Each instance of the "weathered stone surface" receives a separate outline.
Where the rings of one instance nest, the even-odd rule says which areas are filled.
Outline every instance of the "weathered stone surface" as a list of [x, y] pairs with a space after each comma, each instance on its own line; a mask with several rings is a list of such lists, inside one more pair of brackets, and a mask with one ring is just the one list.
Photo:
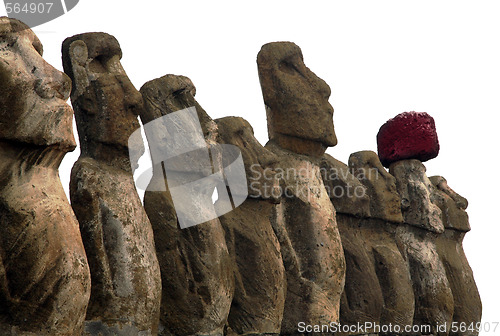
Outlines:
[[268, 200], [278, 203], [281, 201], [281, 196], [278, 177], [273, 167], [277, 162], [277, 156], [262, 146], [254, 136], [253, 129], [251, 125], [245, 119], [238, 117], [223, 117], [215, 120], [218, 128], [218, 142], [224, 144], [229, 144], [237, 146], [240, 150], [244, 161], [248, 185], [248, 193], [249, 197], [257, 199]]
[[271, 202], [279, 202], [279, 192], [274, 191], [280, 186], [271, 167], [277, 160], [276, 156], [263, 147], [254, 137], [251, 125], [245, 119], [234, 117], [228, 117], [215, 120], [218, 126], [220, 142], [238, 146], [241, 150], [246, 169], [249, 196], [245, 202], [230, 212], [219, 218], [225, 230], [228, 249], [235, 265], [235, 291], [233, 301], [227, 322], [232, 329], [239, 334], [279, 334], [284, 309], [286, 289], [286, 277], [279, 242], [272, 228], [271, 219], [277, 207]]
[[336, 210], [336, 219], [342, 243], [346, 264], [346, 271], [345, 284], [340, 304], [340, 324], [347, 325], [369, 322], [380, 324], [380, 317], [384, 303], [381, 289], [378, 281], [374, 263], [371, 253], [365, 250], [365, 242], [362, 236], [362, 217], [370, 217], [370, 200], [365, 186], [356, 178], [351, 173], [346, 165], [325, 153], [321, 161], [321, 168], [322, 178], [329, 196]]
[[399, 224], [392, 223], [378, 219], [372, 218], [362, 224], [368, 228], [362, 231], [365, 235], [364, 240], [366, 241], [365, 248], [370, 249], [374, 259], [375, 270], [377, 275], [384, 300], [384, 306], [381, 313], [380, 322], [381, 325], [399, 325], [402, 329], [406, 326], [413, 324], [415, 308], [415, 298], [409, 268], [398, 247], [396, 235], [398, 231]]
[[328, 101], [330, 93], [328, 85], [311, 72], [303, 63], [301, 51], [295, 44], [288, 42], [278, 42], [264, 45], [257, 58], [260, 81], [267, 112], [270, 141], [266, 144], [266, 148], [277, 155], [276, 171], [283, 179], [282, 190], [283, 198], [277, 209], [273, 223], [273, 227], [279, 240], [287, 276], [287, 293], [281, 333], [290, 335], [297, 334], [297, 326], [300, 321], [309, 324], [328, 324], [339, 320], [339, 303], [344, 284], [345, 262], [335, 217], [335, 210], [328, 196], [320, 174], [320, 161], [327, 146], [334, 146], [336, 142], [332, 119], [333, 110]]
[[325, 153], [321, 161], [321, 171], [324, 184], [337, 213], [349, 214], [358, 217], [370, 217], [370, 199], [367, 192], [367, 188], [352, 174], [348, 166]]
[[[429, 177], [431, 181], [436, 188], [435, 193], [436, 193], [435, 202], [440, 208], [442, 212], [442, 217], [445, 228], [445, 232], [438, 236], [436, 243], [438, 253], [444, 265], [449, 283], [453, 294], [454, 304], [453, 321], [460, 325], [474, 325], [481, 320], [482, 306], [478, 290], [474, 280], [473, 273], [465, 255], [462, 244], [465, 233], [469, 231], [470, 227], [467, 214], [465, 210], [467, 206], [467, 200], [452, 190], [448, 185], [446, 180], [440, 176]], [[460, 332], [456, 333], [450, 332], [450, 335], [463, 335]], [[474, 333], [469, 331], [468, 335], [477, 335], [478, 331]]]
[[58, 168], [66, 152], [76, 148], [72, 132], [72, 110], [66, 103], [70, 93], [71, 83], [68, 77], [44, 61], [42, 57], [42, 45], [33, 32], [24, 24], [16, 20], [2, 17], [0, 21], [0, 126], [0, 223], [2, 230], [0, 237], [0, 335], [80, 335], [83, 331], [83, 323], [90, 294], [90, 275], [77, 221], [63, 190], [58, 173]]
[[398, 224], [387, 222], [380, 219], [370, 218], [361, 219], [348, 215], [337, 213], [337, 220], [346, 258], [346, 284], [341, 302], [340, 319], [342, 324], [355, 325], [359, 322], [373, 322], [382, 325], [398, 325], [402, 327], [412, 324], [413, 320], [415, 302], [412, 284], [408, 267], [400, 252], [396, 243], [396, 235]]
[[142, 121], [143, 117], [145, 123], [158, 118], [164, 115], [160, 111], [169, 111], [169, 113], [175, 112], [192, 106], [196, 107], [196, 110], [202, 130], [208, 144], [215, 144], [218, 133], [217, 130], [217, 125], [195, 99], [196, 92], [196, 88], [192, 82], [188, 77], [177, 75], [168, 74], [164, 76], [148, 82], [141, 87], [141, 92], [145, 101], [146, 106], [150, 106], [155, 105], [153, 110], [146, 115], [140, 117]]
[[[176, 211], [161, 164], [153, 166], [153, 176], [144, 197], [144, 205], [153, 227], [158, 258], [162, 276], [162, 297], [160, 321], [160, 335], [221, 335], [229, 313], [234, 291], [234, 269], [228, 251], [222, 226], [218, 218], [201, 224], [183, 229], [179, 228]], [[217, 126], [194, 99], [195, 89], [188, 77], [169, 75], [160, 78], [147, 82], [140, 90], [145, 103], [145, 109], [141, 116], [141, 120], [145, 124], [170, 113], [190, 107], [195, 105], [207, 146], [216, 145]], [[192, 181], [204, 177], [203, 173], [204, 167], [195, 166], [192, 171], [183, 171], [190, 161], [180, 160], [179, 165], [170, 168], [177, 171], [179, 180], [188, 179]], [[155, 147], [162, 145], [154, 142]]]
[[[446, 274], [444, 266], [438, 254], [436, 244], [436, 239], [438, 234], [412, 225], [403, 225], [398, 227], [397, 238], [397, 242], [401, 249], [401, 253], [407, 262], [409, 267], [415, 296], [415, 312], [413, 325], [427, 325], [431, 327], [434, 335], [447, 335], [449, 331], [452, 319], [454, 306], [453, 295]], [[446, 331], [437, 332], [436, 325], [447, 325]]]
[[321, 156], [326, 148], [337, 144], [332, 117], [334, 111], [328, 100], [331, 93], [329, 86], [304, 65], [301, 49], [292, 42], [276, 42], [266, 44], [262, 47], [257, 57], [258, 71], [267, 113], [269, 138], [275, 141], [282, 147], [301, 154]]
[[434, 188], [431, 182], [425, 174], [427, 168], [418, 160], [415, 159], [411, 160], [405, 160], [394, 163], [390, 166], [390, 172], [396, 179], [397, 188], [401, 198], [401, 207], [405, 223], [437, 233], [442, 233], [444, 229], [443, 223], [441, 217], [441, 210], [433, 202], [434, 197], [433, 192]]
[[[75, 112], [81, 147], [81, 154], [71, 172], [70, 193], [73, 208], [78, 219], [91, 271], [92, 285], [91, 296], [86, 318], [85, 335], [100, 335], [104, 334], [123, 335], [154, 334], [158, 332], [161, 292], [160, 269], [156, 255], [152, 228], [135, 188], [132, 172], [137, 163], [129, 160], [129, 137], [140, 127], [137, 117], [142, 108], [142, 97], [129, 80], [120, 63], [121, 51], [119, 44], [113, 36], [103, 33], [86, 33], [67, 38], [63, 44], [63, 62], [65, 70], [73, 80], [72, 102]], [[143, 142], [131, 143], [134, 151], [143, 152]]]
[[435, 187], [433, 197], [432, 196], [433, 202], [441, 209], [443, 225], [445, 229], [453, 229], [459, 231], [466, 232], [470, 231], [470, 226], [467, 212], [465, 211], [468, 206], [468, 200], [458, 194], [449, 187], [445, 178], [440, 176], [434, 176], [429, 178], [433, 186]]
[[424, 162], [438, 156], [439, 150], [439, 144], [434, 119], [428, 114], [424, 112], [404, 112], [391, 119], [382, 125], [377, 135], [378, 154], [382, 163], [385, 167], [389, 167], [391, 163], [408, 159], [417, 159]]
[[[403, 255], [409, 266], [415, 297], [415, 309], [414, 324], [431, 326], [434, 334], [447, 335], [452, 319], [454, 307], [453, 296], [443, 263], [439, 257], [436, 242], [437, 237], [444, 232], [440, 209], [433, 203], [435, 188], [425, 174], [426, 168], [419, 160], [404, 160], [392, 164], [389, 171], [396, 177], [397, 187], [402, 199], [402, 207], [405, 225], [398, 226], [397, 241]], [[447, 325], [446, 332], [437, 330], [436, 325]]]
[[344, 286], [345, 261], [335, 217], [335, 211], [328, 196], [320, 177], [318, 162], [311, 163], [310, 158], [289, 152], [270, 142], [265, 146], [279, 156], [278, 168], [295, 173], [285, 175], [283, 187], [284, 200], [278, 205], [276, 216], [273, 220], [273, 226], [280, 242], [283, 259], [287, 275], [287, 295], [281, 333], [292, 334], [297, 331], [297, 322], [303, 322], [310, 324], [327, 324], [333, 321], [338, 321], [340, 297]]
[[[369, 196], [387, 195], [378, 199], [380, 206], [387, 206], [379, 200], [393, 200], [386, 205], [399, 206], [399, 197], [396, 192], [394, 177], [390, 176], [381, 165], [374, 153], [356, 153], [352, 161], [357, 164], [350, 168], [341, 162], [325, 154], [322, 160], [322, 177], [331, 199], [337, 211], [337, 220], [346, 262], [346, 281], [341, 301], [340, 320], [342, 324], [353, 324], [369, 322], [385, 325], [409, 325], [413, 322], [414, 304], [413, 291], [408, 269], [395, 243], [395, 230], [397, 225], [379, 219], [371, 218], [370, 209], [371, 200]], [[373, 163], [368, 164], [370, 160], [361, 160], [363, 155], [372, 158]], [[379, 215], [383, 213], [384, 209], [373, 207]], [[383, 184], [381, 174], [388, 175]], [[352, 174], [357, 173], [361, 181]], [[362, 180], [367, 186], [363, 185]]]
[[401, 211], [401, 200], [396, 188], [396, 179], [384, 169], [376, 153], [372, 151], [361, 151], [351, 154], [348, 162], [349, 168], [354, 176], [367, 188], [367, 194], [370, 200], [370, 218], [376, 218], [396, 223], [402, 223], [403, 219]]
[[372, 238], [363, 231], [371, 230], [363, 225], [366, 220], [347, 214], [337, 213], [337, 223], [341, 237], [346, 263], [346, 275], [344, 291], [341, 299], [340, 316], [340, 323], [349, 325], [353, 324], [369, 322], [380, 324], [380, 320], [384, 304], [384, 300], [381, 288], [377, 277], [374, 258], [370, 250], [367, 251], [365, 246]]

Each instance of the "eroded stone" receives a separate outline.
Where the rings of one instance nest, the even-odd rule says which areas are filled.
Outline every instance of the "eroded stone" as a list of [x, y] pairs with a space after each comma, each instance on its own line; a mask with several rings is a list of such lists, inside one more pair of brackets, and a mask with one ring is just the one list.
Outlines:
[[348, 166], [327, 154], [322, 157], [321, 166], [321, 171], [324, 184], [337, 213], [349, 214], [358, 217], [370, 217], [370, 199], [368, 195], [367, 189], [351, 172]]
[[219, 218], [225, 230], [225, 236], [231, 258], [234, 264], [235, 290], [231, 308], [228, 318], [228, 325], [238, 334], [279, 334], [284, 310], [286, 287], [286, 278], [279, 243], [270, 222], [270, 218], [275, 210], [275, 205], [267, 201], [249, 198], [243, 204]]
[[[411, 225], [402, 225], [398, 227], [396, 236], [397, 242], [403, 256], [407, 263], [410, 272], [415, 298], [415, 311], [413, 325], [429, 326], [435, 335], [447, 335], [450, 329], [454, 308], [454, 304], [453, 295], [449, 284], [444, 266], [438, 254], [436, 243], [437, 233], [433, 232]], [[446, 326], [446, 330], [438, 330], [437, 325]]]
[[434, 188], [431, 182], [425, 174], [426, 170], [425, 166], [418, 160], [405, 160], [394, 163], [390, 166], [390, 172], [396, 179], [397, 188], [401, 198], [401, 207], [405, 223], [441, 234], [444, 230], [443, 223], [441, 217], [441, 210], [433, 202], [433, 192]]
[[396, 235], [399, 224], [391, 223], [377, 218], [358, 218], [344, 214], [336, 214], [346, 259], [346, 282], [341, 302], [340, 317], [341, 324], [354, 325], [358, 323], [370, 322], [382, 325], [397, 325], [403, 328], [408, 325], [412, 325], [415, 308], [415, 299], [408, 265], [402, 256], [396, 242]]
[[[479, 293], [475, 283], [472, 270], [467, 260], [462, 244], [464, 236], [470, 229], [467, 213], [465, 211], [467, 204], [467, 200], [452, 190], [448, 185], [446, 180], [440, 176], [429, 177], [431, 181], [436, 188], [435, 193], [436, 193], [435, 202], [440, 208], [442, 212], [442, 218], [445, 228], [445, 232], [438, 236], [436, 243], [438, 253], [444, 265], [449, 283], [453, 294], [454, 304], [453, 321], [458, 325], [476, 325], [476, 323], [481, 321], [482, 306]], [[461, 333], [452, 331], [450, 335], [460, 336]], [[478, 331], [473, 332], [469, 331], [471, 335], [478, 335]]]
[[287, 293], [281, 333], [292, 335], [298, 333], [297, 326], [300, 321], [309, 324], [326, 324], [338, 321], [340, 298], [344, 285], [345, 261], [335, 218], [335, 210], [329, 198], [321, 177], [320, 168], [320, 161], [326, 147], [336, 145], [336, 140], [332, 119], [333, 109], [328, 102], [330, 91], [328, 85], [311, 72], [303, 63], [301, 51], [295, 44], [288, 42], [277, 42], [264, 45], [257, 58], [260, 81], [266, 107], [270, 141], [264, 146], [277, 156], [276, 170], [283, 171], [282, 202], [277, 205], [277, 210], [272, 222], [281, 247], [282, 255], [287, 275]]
[[454, 229], [458, 231], [466, 232], [470, 231], [470, 226], [466, 209], [468, 206], [468, 200], [458, 194], [449, 187], [445, 178], [440, 176], [434, 176], [429, 178], [429, 179], [434, 186], [433, 202], [441, 209], [443, 225], [445, 229]]
[[366, 219], [357, 218], [351, 215], [337, 212], [337, 223], [341, 237], [346, 263], [346, 276], [345, 285], [341, 301], [340, 314], [340, 323], [344, 325], [355, 325], [359, 323], [363, 324], [367, 322], [380, 324], [381, 315], [384, 305], [384, 299], [375, 268], [375, 262], [371, 250], [366, 250], [365, 245], [373, 238], [364, 232], [372, 229], [365, 225]]
[[[446, 335], [449, 331], [454, 309], [454, 303], [453, 296], [443, 263], [439, 257], [436, 240], [444, 231], [442, 220], [442, 212], [433, 202], [435, 198], [435, 188], [425, 174], [425, 166], [418, 160], [405, 160], [394, 163], [390, 166], [390, 171], [396, 178], [398, 191], [402, 200], [402, 208], [405, 224], [398, 227], [397, 240], [403, 255], [409, 266], [415, 297], [415, 309], [414, 324], [430, 326], [435, 334]], [[436, 325], [446, 325], [446, 330], [437, 330]]]
[[277, 142], [284, 147], [301, 154], [321, 156], [326, 148], [337, 144], [332, 117], [334, 111], [328, 100], [331, 93], [329, 86], [304, 65], [301, 49], [293, 42], [274, 42], [263, 45], [257, 57], [258, 71], [267, 114], [269, 138]]
[[3, 125], [0, 130], [0, 222], [2, 229], [0, 237], [0, 335], [80, 335], [83, 331], [83, 324], [90, 294], [90, 273], [76, 218], [64, 193], [59, 177], [58, 168], [65, 154], [76, 147], [72, 131], [72, 110], [66, 103], [70, 93], [71, 82], [67, 76], [44, 61], [41, 42], [27, 26], [17, 20], [0, 17], [0, 121]]
[[246, 169], [249, 196], [245, 202], [230, 212], [219, 218], [225, 230], [227, 243], [230, 254], [235, 264], [235, 292], [228, 320], [229, 327], [239, 334], [280, 334], [286, 292], [286, 277], [279, 242], [273, 230], [270, 220], [276, 210], [275, 202], [279, 202], [279, 190], [279, 181], [271, 167], [277, 160], [276, 156], [263, 147], [254, 137], [251, 125], [245, 119], [234, 117], [228, 117], [215, 120], [218, 126], [220, 142], [238, 146], [241, 150]]
[[367, 245], [373, 254], [375, 269], [377, 275], [384, 299], [384, 306], [381, 313], [380, 322], [381, 325], [399, 325], [402, 331], [405, 326], [412, 325], [414, 320], [415, 304], [415, 298], [409, 268], [398, 247], [397, 240], [398, 224], [396, 224], [372, 218], [368, 220], [368, 226], [372, 230], [365, 230]]
[[78, 219], [92, 275], [92, 292], [86, 319], [86, 335], [100, 335], [107, 332], [114, 335], [153, 334], [158, 332], [161, 292], [160, 271], [155, 249], [152, 227], [136, 190], [132, 173], [137, 164], [129, 160], [129, 146], [135, 146], [131, 150], [141, 153], [145, 150], [141, 141], [129, 143], [129, 137], [140, 127], [137, 117], [142, 108], [142, 97], [129, 80], [120, 63], [122, 53], [118, 42], [113, 36], [103, 33], [86, 33], [67, 38], [63, 44], [63, 62], [65, 70], [72, 78], [73, 88], [71, 98], [75, 113], [81, 148], [81, 155], [71, 171], [70, 194], [73, 208]]
[[[325, 154], [322, 161], [322, 170], [323, 180], [337, 212], [336, 216], [346, 261], [346, 281], [341, 301], [340, 316], [340, 324], [347, 325], [369, 322], [380, 325], [412, 325], [414, 310], [414, 296], [408, 268], [395, 242], [395, 230], [398, 224], [371, 217], [370, 204], [378, 217], [388, 213], [386, 206], [393, 206], [393, 214], [399, 212], [399, 197], [396, 192], [394, 179], [381, 165], [375, 153], [356, 153], [351, 156], [351, 168]], [[384, 216], [394, 220], [395, 216]], [[374, 197], [373, 203], [370, 196]]]
[[376, 153], [372, 151], [360, 151], [350, 155], [348, 164], [352, 173], [367, 189], [367, 194], [370, 200], [370, 217], [397, 223], [403, 222], [403, 217], [401, 211], [401, 200], [396, 188], [396, 179], [384, 169]]
[[[234, 291], [234, 271], [227, 247], [223, 228], [218, 218], [183, 229], [179, 228], [178, 217], [169, 188], [170, 184], [181, 184], [185, 181], [192, 181], [204, 178], [212, 171], [212, 167], [196, 161], [197, 156], [186, 156], [173, 161], [167, 174], [164, 164], [153, 165], [153, 176], [144, 197], [144, 205], [153, 227], [158, 258], [162, 276], [162, 294], [160, 335], [221, 335], [229, 313]], [[148, 82], [140, 89], [145, 103], [145, 109], [141, 115], [141, 121], [145, 124], [172, 113], [194, 106], [200, 122], [205, 147], [216, 146], [217, 126], [194, 98], [195, 91], [194, 86], [188, 77], [167, 75]], [[148, 137], [150, 146], [165, 146], [168, 151], [168, 145], [177, 146], [168, 141], [158, 142]], [[219, 158], [213, 158], [212, 162], [220, 168]], [[169, 174], [168, 184], [164, 175]], [[191, 209], [195, 211], [206, 211], [203, 209]]]

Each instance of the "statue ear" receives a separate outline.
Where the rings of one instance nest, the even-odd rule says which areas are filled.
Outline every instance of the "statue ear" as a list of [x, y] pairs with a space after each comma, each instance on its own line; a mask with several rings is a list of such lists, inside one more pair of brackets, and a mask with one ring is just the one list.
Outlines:
[[71, 43], [69, 50], [69, 57], [70, 57], [73, 75], [73, 80], [74, 90], [72, 94], [72, 100], [74, 96], [75, 100], [82, 95], [90, 84], [87, 68], [88, 58], [88, 50], [87, 46], [84, 41], [78, 40]]

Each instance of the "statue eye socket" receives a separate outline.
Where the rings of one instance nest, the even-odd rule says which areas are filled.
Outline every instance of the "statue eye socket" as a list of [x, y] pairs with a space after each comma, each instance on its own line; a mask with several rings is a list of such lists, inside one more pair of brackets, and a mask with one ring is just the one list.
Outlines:
[[279, 63], [279, 70], [292, 75], [296, 74], [300, 73], [299, 72], [295, 65], [291, 62], [287, 60], [284, 60]]
[[92, 60], [89, 65], [89, 69], [93, 72], [98, 73], [105, 73], [106, 71], [106, 69], [103, 62], [105, 61], [103, 56], [98, 56], [93, 59]]
[[180, 88], [182, 89], [179, 89], [173, 92], [172, 94], [174, 97], [178, 97], [185, 93], [186, 89], [184, 88]]

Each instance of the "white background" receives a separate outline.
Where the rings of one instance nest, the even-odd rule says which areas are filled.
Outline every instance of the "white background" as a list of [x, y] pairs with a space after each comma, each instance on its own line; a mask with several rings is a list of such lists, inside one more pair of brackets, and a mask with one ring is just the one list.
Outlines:
[[[147, 81], [169, 73], [189, 76], [197, 87], [197, 99], [213, 119], [233, 115], [245, 117], [253, 126], [257, 137], [263, 145], [267, 140], [265, 113], [256, 69], [256, 55], [264, 43], [275, 41], [293, 41], [302, 48], [306, 65], [332, 87], [330, 102], [335, 109], [334, 120], [339, 144], [327, 152], [346, 163], [350, 153], [362, 150], [376, 150], [376, 135], [379, 128], [386, 120], [404, 111], [426, 111], [435, 118], [441, 147], [440, 156], [426, 163], [429, 175], [443, 175], [453, 189], [469, 200], [469, 213], [472, 231], [466, 235], [464, 246], [483, 300], [483, 322], [500, 321], [498, 279], [499, 255], [499, 195], [498, 159], [500, 98], [500, 3], [496, 1], [307, 1], [154, 1], [83, 0], [68, 14], [33, 29], [44, 45], [44, 59], [62, 71], [60, 48], [64, 38], [78, 33], [100, 31], [112, 34], [119, 40], [124, 54], [122, 63], [137, 90]], [[69, 182], [69, 171], [78, 154], [78, 150], [66, 156], [59, 172], [66, 189]]]

